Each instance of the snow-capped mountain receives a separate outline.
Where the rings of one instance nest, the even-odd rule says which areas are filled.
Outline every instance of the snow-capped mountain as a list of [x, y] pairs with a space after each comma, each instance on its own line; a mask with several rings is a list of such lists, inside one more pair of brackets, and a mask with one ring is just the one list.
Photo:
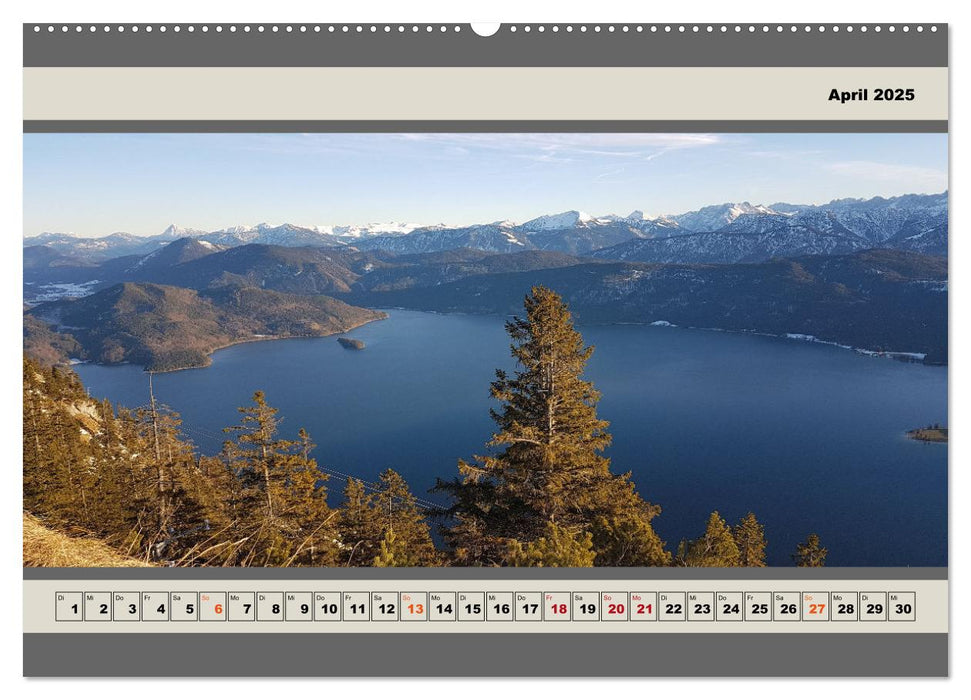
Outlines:
[[948, 196], [946, 192], [938, 195], [907, 195], [886, 199], [879, 197], [866, 200], [854, 199], [836, 200], [825, 205], [805, 208], [794, 215], [800, 221], [819, 228], [842, 229], [853, 231], [874, 244], [884, 244], [890, 241], [927, 233], [947, 222]]
[[643, 211], [639, 210], [635, 210], [626, 216], [619, 216], [615, 214], [609, 214], [598, 217], [598, 219], [602, 221], [619, 222], [624, 221], [636, 224], [642, 222], [646, 218]]
[[172, 224], [159, 235], [144, 237], [119, 232], [103, 238], [79, 238], [67, 234], [47, 233], [24, 239], [24, 246], [44, 246], [54, 253], [89, 263], [129, 255], [145, 255], [176, 239], [190, 238], [224, 248], [256, 243], [292, 247], [345, 247], [407, 255], [466, 248], [498, 253], [539, 250], [614, 259], [654, 262], [733, 262], [765, 260], [777, 256], [849, 252], [872, 248], [892, 248], [938, 255], [947, 255], [948, 192], [939, 194], [835, 200], [824, 205], [725, 203], [679, 214], [653, 217], [638, 209], [625, 216], [613, 214], [594, 216], [579, 210], [542, 215], [519, 224], [509, 220], [460, 227], [392, 222], [360, 225], [241, 225], [208, 232]]
[[739, 233], [724, 232], [694, 233], [668, 237], [635, 240], [593, 252], [591, 256], [604, 259], [645, 262], [698, 264], [703, 263], [732, 263], [761, 262], [777, 257], [848, 253], [871, 247], [858, 237], [816, 231], [798, 226], [785, 226], [780, 228]]
[[469, 248], [497, 253], [539, 250], [581, 255], [625, 241], [650, 235], [652, 222], [637, 218], [609, 216], [597, 218], [583, 212], [574, 210], [557, 214], [541, 216], [521, 224], [506, 220], [486, 224], [455, 228], [442, 226], [417, 229], [406, 235], [378, 236], [354, 242], [355, 247], [364, 250], [381, 250], [401, 254], [429, 253], [459, 248]]
[[323, 234], [335, 236], [342, 239], [353, 240], [380, 235], [404, 235], [423, 227], [419, 223], [403, 223], [391, 221], [382, 223], [369, 223], [361, 226], [353, 225], [329, 225], [313, 226], [314, 230]]
[[180, 226], [173, 223], [168, 226], [158, 237], [170, 240], [177, 240], [183, 238], [202, 236], [208, 232], [200, 229], [198, 229]]
[[570, 229], [582, 225], [596, 223], [597, 219], [582, 211], [573, 210], [558, 214], [550, 215], [543, 215], [528, 221], [518, 226], [519, 231], [530, 232]]
[[458, 228], [430, 227], [417, 229], [406, 235], [388, 234], [363, 239], [353, 245], [360, 250], [379, 250], [402, 254], [410, 254], [434, 252], [462, 248], [468, 248], [499, 253], [513, 252], [535, 248], [527, 236], [521, 232], [510, 222], [503, 222]]
[[747, 202], [730, 203], [708, 206], [698, 210], [670, 217], [680, 227], [689, 232], [707, 232], [716, 231], [732, 223], [740, 217], [748, 215], [774, 215], [779, 213], [768, 207], [761, 205], [753, 205]]
[[98, 262], [112, 258], [130, 255], [144, 255], [159, 248], [175, 239], [165, 235], [143, 237], [121, 232], [98, 238], [83, 238], [63, 233], [50, 233], [46, 232], [36, 236], [25, 238], [23, 242], [24, 247], [35, 246], [43, 246], [63, 256], [89, 262]]
[[887, 199], [878, 197], [866, 200], [837, 200], [824, 205], [792, 205], [754, 206], [748, 203], [718, 205], [672, 217], [680, 225], [668, 235], [654, 235], [648, 239], [627, 241], [592, 253], [593, 257], [646, 262], [705, 263], [759, 262], [775, 257], [844, 253], [876, 248], [908, 250], [935, 255], [947, 255], [947, 192], [935, 195], [906, 195]]
[[146, 275], [158, 269], [165, 269], [175, 265], [193, 261], [211, 254], [226, 249], [206, 240], [189, 237], [182, 237], [137, 260], [127, 271], [133, 274]]
[[307, 246], [336, 246], [344, 243], [335, 236], [314, 229], [286, 223], [279, 225], [261, 223], [253, 227], [235, 226], [228, 229], [201, 234], [198, 238], [214, 244], [228, 247], [253, 243], [294, 247]]

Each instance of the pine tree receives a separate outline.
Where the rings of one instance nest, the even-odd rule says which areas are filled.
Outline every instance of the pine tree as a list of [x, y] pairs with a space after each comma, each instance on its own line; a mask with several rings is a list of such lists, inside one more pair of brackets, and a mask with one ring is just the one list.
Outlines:
[[200, 456], [192, 466], [187, 466], [178, 477], [179, 486], [173, 496], [176, 502], [175, 521], [180, 534], [171, 547], [161, 548], [160, 556], [180, 566], [216, 565], [230, 565], [238, 560], [238, 549], [248, 541], [244, 531], [242, 513], [243, 498], [241, 482], [219, 456], [211, 457]]
[[236, 562], [241, 565], [282, 566], [314, 562], [322, 566], [334, 557], [336, 545], [336, 516], [327, 505], [324, 478], [309, 455], [313, 445], [303, 430], [298, 441], [278, 439], [278, 410], [267, 405], [263, 392], [257, 391], [253, 397], [253, 406], [238, 409], [243, 416], [241, 423], [226, 430], [235, 434], [236, 440], [224, 443], [223, 457], [232, 473], [239, 479], [241, 492], [237, 510], [239, 519], [234, 529], [247, 539]]
[[357, 479], [349, 478], [344, 490], [344, 500], [340, 509], [338, 526], [342, 552], [341, 563], [346, 566], [367, 566], [380, 554], [380, 543], [383, 537], [383, 526], [380, 512], [373, 507], [373, 501], [363, 481]]
[[567, 528], [548, 522], [546, 528], [545, 534], [534, 542], [524, 544], [516, 540], [510, 540], [508, 544], [509, 549], [508, 562], [510, 566], [537, 567], [593, 567], [596, 554], [593, 550], [593, 539], [590, 533], [573, 533]]
[[398, 566], [397, 561], [397, 557], [399, 549], [395, 546], [395, 539], [394, 532], [391, 531], [381, 540], [379, 553], [374, 559], [373, 566], [381, 568]]
[[379, 554], [374, 558], [373, 566], [378, 567], [396, 567], [417, 566], [418, 564], [412, 560], [407, 549], [395, 534], [393, 530], [389, 530], [379, 544]]
[[806, 542], [797, 544], [796, 552], [792, 557], [797, 567], [823, 567], [829, 550], [821, 546], [819, 536], [813, 532], [808, 537]]
[[668, 566], [671, 562], [671, 554], [665, 548], [665, 544], [653, 529], [651, 522], [661, 511], [661, 507], [645, 502], [636, 492], [629, 473], [605, 483], [596, 507], [591, 509], [592, 516], [589, 527], [593, 540], [597, 566]]
[[[310, 455], [314, 445], [303, 430], [296, 441], [275, 440], [275, 411], [260, 400], [255, 408], [246, 410], [235, 442], [230, 441], [220, 458], [196, 458], [194, 447], [180, 435], [181, 417], [152, 398], [148, 407], [134, 412], [90, 399], [74, 373], [24, 359], [24, 507], [50, 524], [94, 535], [128, 555], [182, 565], [333, 565], [337, 560], [336, 514], [327, 507], [323, 479]], [[268, 492], [273, 501], [271, 516]]]
[[223, 430], [236, 434], [236, 441], [224, 442], [224, 455], [248, 491], [251, 498], [259, 501], [263, 511], [263, 518], [268, 522], [272, 522], [277, 514], [275, 501], [279, 500], [284, 473], [283, 466], [295, 446], [295, 442], [275, 438], [278, 428], [277, 409], [268, 406], [263, 391], [254, 392], [252, 407], [241, 407], [237, 410], [243, 415], [241, 423]]
[[97, 404], [99, 429], [95, 429], [95, 438], [90, 442], [94, 480], [89, 507], [97, 525], [90, 528], [92, 532], [118, 547], [130, 556], [141, 557], [146, 554], [144, 543], [145, 532], [158, 533], [158, 525], [148, 515], [151, 507], [146, 500], [142, 466], [146, 461], [144, 447], [134, 436], [127, 411], [120, 418], [107, 401]]
[[43, 513], [50, 508], [53, 494], [64, 487], [58, 468], [53, 462], [50, 447], [54, 438], [49, 412], [49, 402], [46, 397], [47, 382], [43, 368], [25, 356], [23, 360], [23, 455], [23, 498], [25, 508], [37, 513]]
[[439, 564], [439, 557], [432, 541], [427, 521], [423, 509], [419, 507], [405, 480], [395, 470], [387, 469], [379, 476], [379, 489], [375, 496], [376, 506], [382, 510], [387, 509], [386, 532], [394, 532], [396, 545], [402, 553], [398, 558], [402, 566], [430, 566]]
[[734, 527], [732, 533], [739, 551], [739, 566], [748, 567], [765, 567], [765, 553], [766, 543], [763, 526], [758, 522], [754, 514], [750, 512], [740, 520], [738, 524]]
[[202, 524], [197, 521], [193, 494], [185, 487], [196, 467], [193, 446], [183, 438], [180, 432], [182, 420], [178, 413], [158, 402], [151, 390], [149, 407], [137, 410], [134, 415], [135, 434], [127, 436], [126, 441], [136, 440], [141, 446], [138, 469], [141, 473], [138, 492], [144, 510], [142, 546], [156, 558], [168, 557], [179, 547], [174, 543]]
[[348, 553], [344, 561], [349, 566], [432, 566], [440, 564], [440, 557], [433, 544], [425, 516], [403, 478], [389, 468], [380, 475], [379, 482], [368, 489], [364, 483], [355, 479], [349, 479], [345, 492], [345, 500], [340, 512], [340, 536], [343, 548]]
[[666, 562], [662, 547], [649, 522], [660, 510], [643, 502], [629, 483], [629, 475], [615, 476], [603, 452], [611, 441], [607, 422], [598, 418], [596, 408], [601, 394], [582, 375], [594, 348], [585, 346], [565, 303], [554, 291], [535, 286], [525, 300], [525, 316], [506, 323], [517, 368], [513, 375], [498, 369], [490, 393], [501, 405], [490, 413], [498, 429], [486, 446], [498, 451], [459, 463], [460, 479], [438, 483], [436, 490], [448, 493], [454, 502], [446, 514], [453, 519], [445, 534], [459, 564], [508, 564], [509, 541], [532, 542], [546, 534], [549, 523], [592, 534], [597, 545], [598, 565], [648, 564]]
[[740, 553], [730, 528], [716, 510], [709, 518], [705, 533], [700, 539], [689, 542], [681, 542], [677, 556], [678, 563], [683, 566], [696, 567], [735, 567], [740, 565]]
[[55, 367], [45, 367], [25, 356], [23, 360], [23, 398], [24, 402], [23, 451], [24, 507], [33, 512], [60, 523], [87, 528], [98, 525], [94, 496], [98, 475], [96, 467], [97, 432], [96, 425], [85, 413], [89, 401], [83, 387], [73, 372]]

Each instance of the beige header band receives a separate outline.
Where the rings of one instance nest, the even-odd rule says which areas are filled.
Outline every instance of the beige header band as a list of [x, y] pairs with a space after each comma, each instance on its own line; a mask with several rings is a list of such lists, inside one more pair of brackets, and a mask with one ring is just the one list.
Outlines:
[[796, 68], [766, 67], [739, 68], [641, 67], [582, 68], [569, 67], [515, 68], [389, 67], [185, 68], [24, 68], [24, 120], [644, 120], [946, 120], [948, 116], [948, 76], [946, 68]]

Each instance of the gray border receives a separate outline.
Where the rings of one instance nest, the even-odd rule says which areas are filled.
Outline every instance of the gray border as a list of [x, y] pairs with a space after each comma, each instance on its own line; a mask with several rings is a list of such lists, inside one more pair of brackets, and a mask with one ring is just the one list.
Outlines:
[[948, 635], [923, 633], [704, 634], [692, 633], [639, 634], [449, 633], [342, 634], [287, 633], [196, 633], [138, 634], [134, 633], [24, 634], [24, 676], [66, 676], [191, 677], [207, 676], [414, 677], [445, 676], [555, 677], [733, 677], [756, 676], [796, 677], [819, 676], [842, 677], [939, 677], [948, 675]]
[[164, 581], [247, 580], [326, 581], [363, 580], [387, 581], [422, 580], [482, 580], [491, 581], [524, 580], [556, 581], [565, 580], [633, 580], [642, 582], [676, 580], [797, 580], [804, 581], [827, 580], [948, 580], [947, 567], [842, 567], [688, 568], [678, 567], [516, 568], [471, 567], [407, 568], [266, 568], [224, 567], [174, 568], [149, 567], [141, 568], [23, 568], [24, 580], [141, 580]]
[[245, 24], [180, 24], [177, 34], [172, 23], [142, 25], [105, 24], [23, 24], [24, 67], [65, 66], [449, 66], [812, 66], [948, 66], [948, 25], [931, 25], [905, 24], [859, 25], [825, 25], [825, 31], [819, 31], [819, 25], [746, 23], [725, 25], [729, 31], [721, 32], [722, 23], [714, 23], [709, 34], [707, 23], [627, 24], [542, 24], [504, 25], [491, 37], [479, 37], [469, 25], [433, 25], [405, 25], [406, 31], [398, 32], [399, 24]]
[[571, 120], [352, 120], [23, 120], [23, 133], [326, 133], [540, 133], [859, 133], [948, 133], [947, 120], [624, 120], [575, 121]]

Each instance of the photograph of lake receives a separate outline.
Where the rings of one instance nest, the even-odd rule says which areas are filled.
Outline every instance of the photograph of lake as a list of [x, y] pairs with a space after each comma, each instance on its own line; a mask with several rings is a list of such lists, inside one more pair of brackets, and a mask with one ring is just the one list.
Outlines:
[[943, 134], [30, 134], [25, 137], [24, 337], [24, 478], [25, 566], [705, 566], [940, 567], [948, 564], [948, 242], [947, 137]]
[[[644, 495], [665, 506], [655, 525], [664, 540], [673, 541], [716, 509], [734, 520], [753, 510], [776, 536], [767, 546], [768, 563], [783, 565], [804, 531], [816, 528], [830, 547], [832, 565], [889, 566], [905, 561], [926, 567], [946, 564], [946, 446], [908, 440], [904, 428], [930, 418], [945, 424], [947, 369], [876, 359], [824, 345], [747, 335], [647, 326], [596, 326], [580, 330], [596, 348], [587, 373], [604, 395], [599, 414], [610, 421], [614, 442], [607, 452], [616, 471], [630, 471]], [[210, 368], [159, 375], [154, 380], [158, 398], [181, 413], [190, 438], [206, 453], [218, 452], [225, 438], [220, 431], [254, 390], [262, 387], [284, 417], [287, 431], [304, 426], [318, 443], [318, 461], [339, 471], [352, 464], [358, 477], [373, 480], [388, 466], [400, 472], [421, 496], [441, 477], [452, 476], [457, 459], [491, 435], [489, 382], [497, 365], [512, 370], [502, 318], [389, 310], [389, 319], [356, 329], [355, 336], [367, 343], [367, 353], [348, 353], [330, 338], [244, 344], [217, 352]], [[130, 407], [145, 404], [148, 396], [147, 375], [137, 366], [106, 367], [88, 364], [74, 367], [91, 393]], [[898, 535], [903, 523], [916, 536], [903, 541]]]

